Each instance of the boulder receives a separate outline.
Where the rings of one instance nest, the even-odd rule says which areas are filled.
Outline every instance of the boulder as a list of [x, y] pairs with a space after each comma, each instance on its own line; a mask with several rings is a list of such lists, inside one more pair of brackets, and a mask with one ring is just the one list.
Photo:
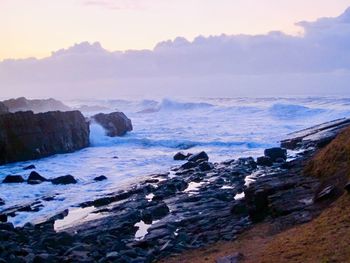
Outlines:
[[31, 170], [36, 169], [35, 165], [29, 165], [25, 167], [24, 166], [23, 170]]
[[273, 163], [270, 157], [264, 156], [260, 157], [258, 157], [257, 160], [257, 165], [262, 166], [272, 166]]
[[23, 97], [18, 98], [6, 100], [2, 102], [8, 109], [10, 112], [27, 111], [32, 111], [36, 113], [42, 112], [55, 111], [67, 111], [72, 110], [67, 106], [60, 101], [51, 98], [49, 99], [36, 99], [30, 100]]
[[174, 160], [179, 161], [185, 160], [191, 156], [191, 154], [186, 154], [182, 152], [179, 152], [175, 154], [173, 158]]
[[18, 175], [10, 175], [6, 176], [2, 183], [20, 183], [24, 182], [24, 180], [22, 176]]
[[101, 113], [93, 116], [92, 119], [94, 121], [103, 127], [106, 131], [107, 136], [114, 137], [118, 136], [122, 136], [133, 129], [131, 120], [123, 113], [121, 112], [114, 112], [107, 114]]
[[214, 166], [212, 163], [205, 161], [201, 163], [200, 163], [198, 167], [199, 167], [199, 169], [203, 172], [211, 170], [215, 167]]
[[61, 112], [51, 112], [35, 114], [30, 111], [26, 112], [19, 112], [0, 115], [0, 165], [12, 162], [23, 161], [45, 157], [55, 154], [72, 152], [89, 146], [89, 126], [84, 117], [79, 111]]
[[188, 159], [188, 161], [193, 162], [204, 161], [208, 161], [209, 159], [209, 158], [206, 152], [202, 151], [202, 152], [195, 154], [191, 155]]
[[287, 150], [279, 147], [275, 147], [275, 148], [266, 149], [264, 152], [264, 154], [265, 156], [270, 158], [272, 162], [274, 162], [280, 158], [284, 159], [285, 161], [287, 158]]
[[51, 180], [52, 183], [56, 185], [60, 185], [75, 184], [77, 183], [76, 179], [71, 175], [64, 175], [66, 176], [61, 176]]
[[187, 162], [180, 167], [182, 170], [187, 170], [198, 166], [198, 164], [196, 162], [190, 161], [188, 162]]
[[29, 176], [27, 181], [29, 185], [30, 184], [36, 184], [47, 181], [47, 179], [42, 176], [38, 173], [34, 171], [32, 171]]
[[103, 175], [97, 177], [96, 178], [95, 176], [94, 181], [98, 181], [96, 182], [101, 181], [107, 180], [107, 177]]

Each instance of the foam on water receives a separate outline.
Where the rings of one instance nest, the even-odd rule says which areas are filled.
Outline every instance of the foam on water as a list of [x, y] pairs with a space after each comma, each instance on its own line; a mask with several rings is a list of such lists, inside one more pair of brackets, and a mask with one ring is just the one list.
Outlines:
[[[249, 98], [210, 98], [206, 99], [177, 100], [167, 99], [157, 101], [153, 100], [133, 101], [122, 100], [90, 101], [81, 101], [67, 102], [77, 107], [81, 105], [97, 105], [109, 109], [123, 111], [133, 121], [134, 131], [123, 137], [113, 138], [107, 137], [102, 127], [92, 122], [91, 127], [91, 147], [71, 154], [57, 155], [39, 160], [0, 166], [0, 181], [8, 174], [20, 174], [26, 178], [30, 173], [21, 168], [32, 163], [37, 167], [36, 171], [48, 178], [71, 174], [79, 180], [77, 185], [55, 186], [47, 182], [39, 185], [15, 184], [0, 184], [0, 196], [6, 203], [0, 210], [24, 202], [30, 202], [45, 196], [56, 196], [53, 201], [43, 201], [44, 207], [37, 213], [22, 213], [10, 220], [19, 225], [29, 221], [36, 221], [86, 201], [127, 186], [138, 181], [145, 176], [159, 172], [167, 172], [171, 166], [178, 164], [171, 157], [179, 150], [194, 152], [204, 150], [209, 154], [211, 161], [220, 161], [243, 156], [260, 156], [265, 148], [275, 146], [288, 133], [334, 119], [350, 116], [350, 99], [322, 98], [265, 98], [261, 99]], [[108, 181], [94, 182], [94, 178], [101, 175], [108, 176]], [[89, 112], [85, 115], [91, 115], [95, 112]]]

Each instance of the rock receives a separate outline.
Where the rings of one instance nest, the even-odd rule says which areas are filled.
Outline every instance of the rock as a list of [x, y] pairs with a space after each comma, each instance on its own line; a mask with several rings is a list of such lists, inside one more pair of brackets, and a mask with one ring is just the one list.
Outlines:
[[12, 223], [0, 223], [0, 230], [13, 231], [14, 229], [14, 227]]
[[23, 97], [22, 97], [15, 99], [11, 99], [3, 101], [3, 104], [7, 107], [10, 112], [27, 111], [32, 111], [37, 113], [41, 112], [56, 111], [67, 111], [71, 110], [70, 108], [59, 101], [51, 98], [49, 99], [38, 99], [30, 100]]
[[167, 205], [165, 203], [161, 203], [161, 204], [151, 207], [148, 210], [150, 214], [151, 214], [153, 219], [156, 220], [160, 219], [167, 215], [169, 213], [169, 209]]
[[260, 157], [258, 157], [257, 160], [257, 165], [262, 166], [272, 166], [273, 164], [273, 163], [270, 157], [264, 156]]
[[10, 175], [6, 176], [2, 183], [20, 183], [24, 182], [24, 180], [22, 176], [18, 175]]
[[61, 184], [59, 185], [75, 184], [77, 183], [76, 179], [71, 175], [67, 175], [65, 176], [61, 176], [51, 180], [52, 183], [57, 185]]
[[6, 214], [0, 214], [0, 222], [7, 222], [7, 218], [8, 218]]
[[41, 175], [34, 171], [32, 171], [29, 176], [27, 181], [29, 185], [30, 184], [36, 184], [41, 183], [47, 181], [47, 179], [41, 176]]
[[0, 198], [0, 206], [4, 205], [5, 203], [5, 201], [4, 200]]
[[328, 186], [324, 188], [318, 193], [316, 195], [314, 199], [316, 200], [314, 201], [320, 201], [325, 199], [332, 198], [335, 193], [336, 187], [332, 185]]
[[187, 170], [198, 166], [198, 163], [190, 161], [188, 162], [187, 162], [180, 167], [182, 170]]
[[199, 164], [199, 169], [203, 172], [211, 170], [215, 167], [214, 166], [213, 164], [206, 161]]
[[103, 175], [97, 177], [96, 178], [95, 176], [94, 181], [98, 181], [96, 182], [107, 180], [107, 177]]
[[8, 109], [6, 105], [4, 103], [0, 102], [0, 114], [7, 114], [8, 113]]
[[55, 154], [72, 152], [89, 146], [89, 126], [84, 117], [79, 111], [63, 112], [51, 112], [35, 114], [29, 111], [27, 112], [19, 112], [0, 115], [0, 165], [12, 162], [23, 161], [45, 157]]
[[107, 259], [110, 260], [115, 260], [119, 258], [120, 256], [120, 254], [118, 252], [114, 251], [113, 252], [109, 252], [106, 256]]
[[101, 113], [93, 116], [92, 119], [93, 120], [97, 123], [101, 125], [106, 131], [107, 136], [113, 137], [117, 136], [121, 136], [125, 135], [128, 131], [132, 131], [133, 129], [131, 120], [123, 113], [121, 112], [114, 112], [107, 114]]
[[287, 158], [287, 150], [282, 148], [276, 147], [274, 148], [266, 149], [264, 152], [264, 154], [265, 156], [270, 158], [272, 162], [274, 162], [279, 158], [283, 158], [285, 161]]
[[244, 259], [244, 255], [240, 253], [238, 253], [228, 256], [223, 257], [216, 260], [216, 263], [237, 263], [243, 260]]
[[181, 160], [185, 160], [191, 156], [191, 154], [186, 154], [182, 152], [179, 152], [175, 154], [173, 158], [173, 159], [177, 161]]
[[31, 170], [36, 169], [35, 165], [31, 165], [24, 167], [23, 170]]
[[345, 185], [344, 189], [349, 193], [350, 193], [350, 182], [349, 182]]
[[206, 152], [202, 151], [202, 152], [195, 154], [191, 155], [188, 159], [188, 161], [193, 162], [198, 162], [200, 160], [204, 161], [208, 161], [209, 159], [209, 158]]

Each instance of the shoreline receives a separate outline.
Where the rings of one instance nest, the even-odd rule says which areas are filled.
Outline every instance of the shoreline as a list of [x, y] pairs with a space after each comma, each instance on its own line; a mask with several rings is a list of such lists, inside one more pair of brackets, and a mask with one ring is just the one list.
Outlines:
[[[97, 260], [104, 262], [150, 262], [224, 241], [235, 240], [258, 223], [269, 217], [273, 218], [276, 228], [281, 231], [312, 220], [328, 205], [331, 199], [323, 197], [314, 202], [321, 184], [319, 180], [304, 176], [302, 172], [306, 162], [311, 159], [320, 143], [339, 133], [342, 124], [332, 122], [320, 127], [314, 127], [293, 142], [301, 151], [294, 160], [286, 162], [276, 162], [271, 166], [258, 166], [253, 158], [242, 158], [212, 165], [202, 152], [195, 158], [167, 174], [155, 175], [127, 191], [121, 191], [80, 205], [81, 209], [94, 209], [88, 212], [98, 217], [91, 220], [56, 233], [54, 227], [55, 221], [63, 219], [69, 215], [66, 211], [38, 225], [27, 224], [22, 228], [15, 228], [10, 224], [0, 224], [0, 238], [5, 239], [4, 234], [9, 235], [8, 244], [13, 245], [16, 249], [0, 253], [0, 257], [11, 259], [20, 257], [34, 260], [39, 255], [44, 254], [49, 258], [59, 261], [93, 262]], [[255, 179], [247, 186], [249, 177]], [[317, 139], [310, 141], [310, 136]], [[23, 252], [18, 254], [16, 248]], [[97, 244], [99, 249], [93, 246]]]

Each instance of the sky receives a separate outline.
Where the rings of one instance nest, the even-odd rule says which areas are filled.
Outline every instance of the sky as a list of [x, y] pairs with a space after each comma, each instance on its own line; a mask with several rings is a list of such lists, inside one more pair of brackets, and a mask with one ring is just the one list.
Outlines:
[[7, 98], [25, 96], [31, 98], [42, 98], [53, 97], [65, 99], [84, 98], [119, 98], [200, 97], [248, 97], [335, 96], [350, 97], [350, 3], [341, 0], [331, 1], [240, 0], [177, 0], [171, 2], [167, 0], [24, 0], [0, 0], [0, 31], [1, 35], [0, 54], [0, 96]]
[[281, 31], [291, 34], [301, 34], [303, 30], [294, 23], [302, 20], [313, 21], [320, 17], [334, 17], [343, 12], [350, 4], [349, 0], [230, 0], [0, 0], [0, 32], [1, 36], [0, 55], [0, 60], [9, 58], [46, 57], [53, 51], [85, 41], [94, 42], [99, 41], [106, 50], [152, 49], [159, 42], [181, 36], [191, 40], [200, 35], [206, 36], [225, 34], [229, 35], [240, 34], [264, 34], [270, 31]]

